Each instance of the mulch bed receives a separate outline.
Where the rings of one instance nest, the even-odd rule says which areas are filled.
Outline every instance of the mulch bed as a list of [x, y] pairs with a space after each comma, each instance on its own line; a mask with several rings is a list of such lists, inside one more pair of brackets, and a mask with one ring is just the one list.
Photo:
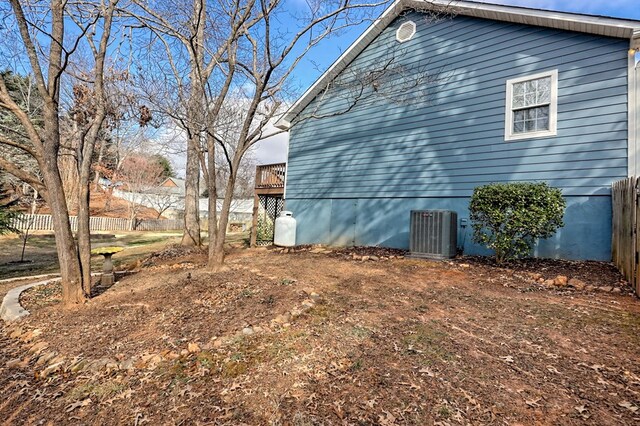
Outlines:
[[634, 290], [612, 263], [597, 261], [576, 261], [553, 259], [539, 259], [533, 258], [511, 261], [501, 265], [496, 264], [493, 258], [477, 256], [466, 256], [453, 259], [452, 263], [456, 265], [469, 265], [482, 270], [485, 275], [513, 275], [524, 277], [526, 282], [533, 282], [532, 276], [542, 276], [538, 280], [551, 280], [559, 276], [563, 276], [569, 279], [575, 278], [585, 283], [592, 290], [605, 289], [631, 295]]

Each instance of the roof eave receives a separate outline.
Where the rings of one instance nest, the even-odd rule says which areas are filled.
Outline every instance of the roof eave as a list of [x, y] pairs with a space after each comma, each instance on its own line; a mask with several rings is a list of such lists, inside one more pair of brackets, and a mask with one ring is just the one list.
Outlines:
[[455, 8], [455, 13], [475, 17], [489, 19], [583, 32], [598, 35], [630, 39], [632, 47], [640, 47], [640, 22], [631, 20], [531, 9], [514, 6], [507, 6], [465, 1], [437, 0], [395, 0], [391, 6], [375, 21], [367, 29], [304, 93], [275, 124], [278, 129], [289, 130], [295, 118], [331, 80], [341, 72], [354, 59], [396, 18], [406, 9], [424, 9], [430, 6]]

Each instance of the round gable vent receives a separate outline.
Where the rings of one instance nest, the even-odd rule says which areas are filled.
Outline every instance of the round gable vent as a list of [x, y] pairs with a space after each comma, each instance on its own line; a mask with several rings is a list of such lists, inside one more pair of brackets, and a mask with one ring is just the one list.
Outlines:
[[397, 29], [396, 36], [397, 41], [402, 43], [410, 40], [415, 35], [416, 31], [416, 26], [415, 22], [411, 21], [407, 21], [400, 25], [401, 26]]

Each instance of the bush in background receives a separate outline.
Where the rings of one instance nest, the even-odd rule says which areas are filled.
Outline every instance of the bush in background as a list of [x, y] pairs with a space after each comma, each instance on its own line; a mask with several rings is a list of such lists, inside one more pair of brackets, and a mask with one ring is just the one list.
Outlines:
[[0, 235], [8, 233], [15, 233], [20, 232], [16, 228], [12, 226], [13, 221], [17, 216], [17, 212], [11, 210], [3, 206], [0, 206]]
[[268, 241], [273, 239], [274, 233], [274, 221], [269, 218], [259, 217], [257, 225], [257, 241]]
[[508, 260], [529, 255], [535, 240], [549, 238], [563, 225], [563, 217], [566, 204], [560, 189], [551, 187], [544, 182], [538, 183], [517, 182], [513, 183], [497, 183], [476, 187], [472, 196], [469, 209], [473, 230], [473, 240], [493, 250], [498, 264]]

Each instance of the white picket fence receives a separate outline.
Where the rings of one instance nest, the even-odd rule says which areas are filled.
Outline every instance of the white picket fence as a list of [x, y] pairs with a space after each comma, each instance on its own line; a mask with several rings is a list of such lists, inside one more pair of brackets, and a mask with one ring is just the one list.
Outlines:
[[[136, 220], [134, 224], [128, 219], [122, 218], [100, 217], [90, 217], [90, 231], [127, 231], [131, 230], [146, 231], [158, 231], [183, 230], [183, 220], [177, 219], [154, 219]], [[53, 223], [51, 215], [35, 214], [22, 214], [13, 219], [12, 226], [22, 231], [54, 231]], [[70, 216], [71, 227], [73, 231], [77, 231], [77, 216]]]

